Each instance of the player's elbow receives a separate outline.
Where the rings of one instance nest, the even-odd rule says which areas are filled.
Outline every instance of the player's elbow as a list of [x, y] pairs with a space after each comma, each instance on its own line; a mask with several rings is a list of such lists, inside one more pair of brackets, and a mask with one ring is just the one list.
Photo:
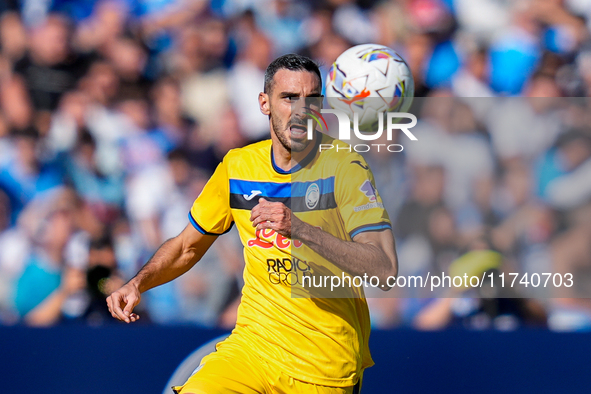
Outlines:
[[394, 287], [396, 278], [398, 274], [398, 265], [396, 261], [389, 261], [384, 270], [380, 278], [380, 283], [384, 284], [379, 288], [385, 291], [389, 291]]

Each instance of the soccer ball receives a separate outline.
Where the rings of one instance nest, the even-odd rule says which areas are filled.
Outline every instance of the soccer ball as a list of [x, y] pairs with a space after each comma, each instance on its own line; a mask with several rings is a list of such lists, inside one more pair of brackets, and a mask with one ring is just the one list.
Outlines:
[[[378, 114], [386, 112], [406, 112], [410, 107], [414, 94], [414, 81], [409, 67], [399, 54], [386, 46], [374, 44], [364, 44], [355, 46], [342, 53], [332, 65], [329, 71], [326, 86], [327, 101], [332, 108], [345, 112], [353, 123], [355, 112], [358, 116], [358, 126], [360, 132], [376, 132], [379, 124]], [[386, 124], [384, 120], [384, 130]]]

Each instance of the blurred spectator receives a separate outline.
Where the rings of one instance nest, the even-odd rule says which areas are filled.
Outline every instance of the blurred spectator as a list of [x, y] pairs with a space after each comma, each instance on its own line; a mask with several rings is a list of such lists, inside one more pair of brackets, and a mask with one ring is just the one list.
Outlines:
[[21, 259], [18, 258], [19, 253], [13, 254], [11, 252], [18, 248], [18, 243], [11, 239], [10, 222], [11, 224], [10, 201], [7, 195], [0, 189], [0, 271], [2, 274], [0, 277], [0, 323], [7, 323], [16, 319], [15, 315], [10, 312], [14, 309], [12, 304], [11, 299], [15, 284], [15, 280], [20, 274], [24, 252], [20, 253]]
[[208, 143], [217, 141], [218, 137], [213, 131], [214, 125], [221, 117], [220, 110], [226, 107], [229, 101], [229, 93], [226, 81], [227, 76], [226, 72], [222, 67], [222, 58], [227, 48], [227, 32], [224, 24], [221, 20], [213, 19], [208, 19], [192, 27], [184, 30], [180, 39], [179, 47], [174, 49], [177, 53], [172, 55], [178, 59], [173, 72], [178, 73], [181, 80], [181, 97], [184, 111], [200, 124], [202, 139]]
[[433, 41], [431, 37], [425, 34], [412, 34], [407, 40], [405, 49], [402, 53], [412, 73], [415, 84], [415, 97], [427, 97], [430, 89], [426, 84], [425, 79], [425, 68], [429, 61], [433, 45]]
[[497, 93], [516, 95], [520, 93], [528, 79], [534, 72], [541, 57], [539, 34], [539, 26], [531, 10], [525, 1], [519, 1], [514, 4], [511, 25], [503, 33], [491, 43], [491, 86]]
[[119, 78], [119, 89], [117, 95], [119, 99], [135, 99], [146, 98], [151, 87], [151, 82], [143, 74], [147, 60], [147, 55], [140, 43], [130, 38], [120, 38], [107, 45], [106, 54]]
[[548, 202], [552, 206], [558, 209], [572, 209], [591, 201], [591, 183], [588, 178], [591, 170], [591, 133], [574, 130], [563, 135], [557, 140], [556, 148], [549, 151], [546, 156], [539, 174], [539, 192]]
[[499, 210], [504, 213], [504, 220], [492, 231], [492, 241], [496, 248], [510, 256], [515, 269], [525, 272], [547, 272], [552, 267], [548, 247], [551, 238], [557, 229], [557, 221], [552, 211], [534, 200], [530, 199], [532, 188], [529, 171], [521, 164], [516, 163], [509, 168], [504, 176], [504, 183], [500, 199], [504, 199], [503, 206], [499, 205]]
[[[74, 36], [74, 45], [80, 51], [87, 53], [95, 51], [106, 56], [108, 48], [125, 32], [126, 17], [128, 16], [128, 10], [124, 2], [118, 1], [98, 1], [90, 0], [93, 4], [94, 11], [80, 20]], [[82, 2], [76, 2], [77, 6]]]
[[0, 46], [2, 49], [2, 55], [13, 63], [21, 59], [25, 54], [28, 44], [26, 32], [21, 20], [18, 14], [14, 12], [6, 12], [1, 15], [0, 22]]
[[55, 153], [67, 152], [73, 149], [86, 124], [86, 112], [90, 103], [90, 99], [88, 95], [80, 91], [70, 91], [64, 95], [60, 101], [59, 107], [53, 114], [47, 137], [48, 147]]
[[144, 242], [152, 253], [161, 243], [161, 237], [158, 230], [158, 216], [161, 208], [166, 202], [167, 195], [171, 188], [172, 179], [168, 175], [164, 166], [165, 155], [163, 149], [148, 131], [149, 122], [148, 109], [146, 100], [126, 100], [120, 104], [119, 109], [124, 114], [130, 131], [129, 135], [121, 140], [121, 153], [123, 157], [124, 167], [128, 177], [126, 184], [126, 208], [133, 225], [137, 225]]
[[493, 97], [494, 93], [488, 85], [489, 75], [489, 71], [487, 53], [483, 48], [470, 48], [463, 65], [458, 72], [452, 79], [452, 89], [455, 95], [459, 97]]
[[242, 53], [239, 54], [238, 60], [230, 71], [228, 78], [228, 90], [232, 91], [231, 102], [235, 107], [239, 117], [240, 125], [245, 137], [250, 141], [255, 141], [267, 138], [269, 125], [268, 119], [260, 114], [258, 95], [263, 89], [264, 81], [264, 74], [267, 66], [272, 60], [271, 55], [273, 49], [269, 40], [259, 33], [251, 36], [249, 42]]
[[285, 53], [296, 52], [304, 43], [307, 32], [303, 27], [303, 22], [309, 11], [308, 4], [304, 2], [292, 0], [269, 0], [255, 1], [249, 0], [245, 1], [229, 0], [224, 2], [222, 12], [228, 17], [235, 17], [240, 14], [245, 15], [255, 23], [273, 43], [273, 47], [275, 51], [272, 55], [275, 57]]
[[439, 166], [425, 166], [412, 169], [413, 176], [410, 196], [401, 207], [394, 226], [395, 234], [401, 241], [398, 246], [398, 253], [401, 261], [407, 261], [406, 265], [401, 265], [400, 270], [401, 275], [412, 275], [425, 272], [434, 267], [434, 260], [433, 251], [429, 243], [429, 223], [432, 213], [443, 206], [443, 197], [445, 182], [445, 173], [443, 168]]
[[66, 267], [64, 263], [64, 252], [66, 244], [72, 232], [72, 212], [66, 208], [58, 205], [40, 224], [35, 236], [36, 244], [27, 262], [24, 271], [18, 281], [14, 302], [18, 314], [24, 318], [27, 324], [38, 326], [43, 326], [56, 323], [60, 316], [62, 306], [68, 297], [80, 290], [84, 287], [84, 273], [78, 269]]
[[11, 202], [12, 218], [12, 223], [15, 223], [18, 216], [25, 205], [40, 193], [42, 193], [62, 184], [63, 180], [60, 168], [54, 163], [49, 162], [45, 163], [38, 158], [39, 138], [38, 132], [34, 128], [30, 127], [14, 135], [13, 139], [15, 151], [14, 157], [8, 162], [4, 168], [0, 169], [0, 188], [4, 189], [9, 197]]
[[209, 2], [202, 0], [195, 1], [173, 0], [143, 1], [131, 0], [133, 17], [138, 22], [141, 27], [142, 33], [145, 38], [145, 42], [154, 52], [159, 52], [168, 48], [171, 40], [171, 32], [181, 26], [189, 24], [197, 17], [206, 10]]
[[[482, 288], [470, 289], [455, 288], [450, 295], [461, 296], [457, 298], [441, 298], [433, 300], [426, 305], [416, 316], [413, 323], [414, 327], [423, 330], [434, 330], [446, 327], [459, 327], [478, 330], [494, 328], [503, 331], [511, 331], [524, 326], [537, 327], [544, 327], [546, 323], [546, 314], [541, 304], [537, 301], [520, 298], [516, 298], [513, 289], [503, 289], [484, 286]], [[496, 275], [503, 270], [502, 256], [488, 248], [486, 243], [481, 240], [472, 244], [469, 251], [453, 262], [448, 271], [452, 276], [461, 276], [465, 274], [469, 276], [481, 276], [483, 272], [487, 274], [492, 273]]]
[[[400, 214], [401, 207], [409, 197], [409, 171], [407, 167], [407, 158], [404, 151], [394, 155], [382, 148], [378, 151], [373, 151], [366, 158], [373, 171], [376, 187], [379, 191], [386, 209], [392, 221], [396, 221], [396, 219]], [[381, 139], [375, 142], [379, 143], [389, 143], [383, 135]], [[397, 135], [392, 143], [396, 143], [400, 142]]]
[[57, 106], [61, 95], [68, 90], [73, 88], [78, 80], [87, 70], [87, 60], [83, 55], [72, 52], [70, 44], [72, 28], [68, 21], [57, 15], [51, 15], [40, 25], [35, 27], [30, 34], [29, 51], [26, 56], [14, 64], [15, 72], [23, 76], [30, 94], [33, 106], [37, 110], [44, 110], [53, 111]]
[[526, 100], [510, 98], [499, 102], [487, 115], [485, 122], [491, 136], [491, 141], [498, 156], [504, 161], [522, 157], [529, 162], [538, 158], [540, 154], [550, 147], [561, 132], [561, 118], [559, 117], [556, 97], [559, 93], [554, 81], [546, 76], [538, 75], [530, 83], [527, 92], [530, 99]]
[[358, 44], [372, 42], [377, 38], [378, 33], [375, 25], [372, 21], [368, 12], [357, 5], [355, 1], [349, 0], [329, 0], [328, 2], [334, 9], [332, 19], [332, 23], [335, 30], [353, 44]]
[[243, 264], [238, 239], [238, 233], [234, 230], [226, 237], [220, 238], [197, 265], [181, 278], [177, 285], [180, 307], [178, 320], [210, 327], [222, 324], [225, 329], [232, 328], [235, 324], [237, 305], [233, 304], [239, 297], [242, 284], [242, 274]]
[[[88, 247], [88, 257], [84, 272], [85, 287], [68, 299], [62, 307], [62, 318], [70, 322], [81, 321], [91, 325], [111, 324], [118, 322], [113, 320], [106, 304], [106, 298], [125, 282], [118, 271], [118, 267], [111, 239], [107, 234], [91, 241]], [[143, 321], [149, 322], [149, 317], [140, 305], [139, 312]]]
[[[324, 34], [309, 48], [310, 52], [310, 57], [319, 63], [319, 68], [324, 81], [327, 78], [329, 69], [336, 60], [338, 56], [351, 46], [350, 43], [341, 36], [331, 31], [329, 31]], [[325, 94], [325, 85], [323, 85], [323, 94]]]
[[4, 116], [0, 112], [0, 167], [4, 167], [9, 161], [11, 157], [12, 143], [9, 134], [9, 129], [8, 124]]
[[169, 78], [162, 78], [156, 83], [151, 92], [154, 112], [152, 116], [154, 125], [153, 133], [157, 139], [161, 140], [160, 144], [166, 152], [182, 147], [187, 141], [192, 128], [195, 127], [194, 122], [183, 114], [180, 93], [180, 87], [176, 80]]
[[97, 214], [99, 211], [106, 212], [110, 210], [116, 210], [121, 207], [124, 199], [123, 193], [124, 189], [123, 177], [121, 175], [103, 174], [97, 166], [96, 149], [96, 142], [90, 133], [87, 131], [81, 134], [71, 156], [67, 157], [65, 164], [67, 174], [78, 194], [83, 198], [85, 202], [96, 207]]
[[474, 34], [477, 39], [482, 40], [489, 40], [496, 33], [507, 27], [511, 18], [511, 2], [506, 2], [491, 0], [454, 0], [454, 9], [456, 12], [456, 18], [462, 29], [471, 34]]
[[9, 128], [17, 130], [22, 130], [31, 125], [33, 118], [33, 111], [28, 93], [27, 94], [25, 81], [20, 76], [6, 76], [0, 85], [0, 102], [5, 115], [5, 120]]

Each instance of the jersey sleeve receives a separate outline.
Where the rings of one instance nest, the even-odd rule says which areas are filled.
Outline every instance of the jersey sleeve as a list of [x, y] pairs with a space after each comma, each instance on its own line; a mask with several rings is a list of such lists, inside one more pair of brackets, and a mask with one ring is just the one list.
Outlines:
[[347, 232], [352, 239], [358, 234], [367, 231], [378, 231], [392, 228], [388, 214], [384, 207], [382, 200], [375, 186], [375, 181], [370, 168], [362, 156], [358, 155], [355, 156], [351, 155], [349, 159], [340, 163], [335, 184], [335, 198]]
[[200, 194], [194, 202], [189, 214], [189, 219], [192, 225], [200, 232], [207, 235], [220, 235], [229, 231], [234, 223], [230, 208], [229, 181], [226, 160], [219, 164], [214, 173], [205, 186]]

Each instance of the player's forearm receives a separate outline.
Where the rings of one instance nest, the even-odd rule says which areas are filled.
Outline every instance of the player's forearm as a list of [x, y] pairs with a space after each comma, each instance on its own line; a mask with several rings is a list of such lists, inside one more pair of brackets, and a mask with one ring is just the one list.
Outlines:
[[194, 248], [186, 247], [178, 236], [165, 242], [156, 252], [138, 273], [130, 282], [138, 288], [141, 293], [158, 286], [173, 280], [188, 271], [198, 260], [197, 254]]
[[390, 259], [383, 250], [374, 245], [350, 241], [341, 240], [322, 230], [298, 220], [297, 226], [292, 227], [292, 237], [300, 240], [314, 251], [331, 262], [344, 271], [352, 275], [358, 275], [362, 276], [366, 274], [370, 276], [377, 276], [381, 281], [386, 282], [389, 276], [395, 276], [397, 273], [397, 264]]

